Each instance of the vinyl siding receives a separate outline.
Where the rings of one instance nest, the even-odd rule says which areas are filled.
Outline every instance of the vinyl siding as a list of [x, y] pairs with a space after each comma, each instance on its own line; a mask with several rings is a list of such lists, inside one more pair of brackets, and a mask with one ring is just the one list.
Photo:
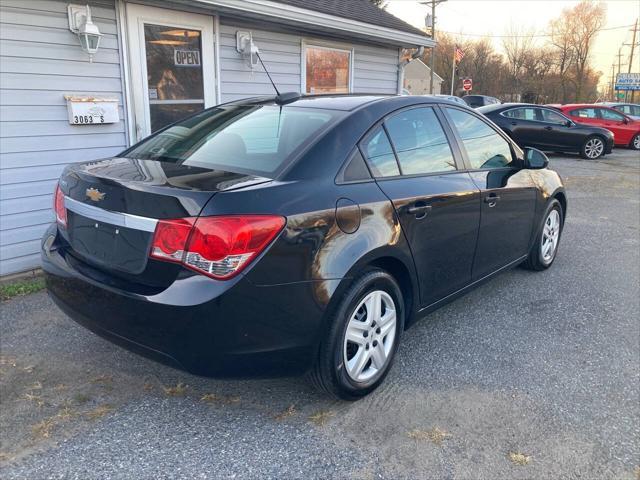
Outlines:
[[[120, 60], [118, 45], [115, 5], [113, 0], [90, 0], [93, 19], [103, 34], [99, 50], [91, 63], [80, 47], [78, 37], [68, 30], [67, 1], [49, 0], [0, 0], [0, 268], [0, 276], [38, 267], [40, 238], [52, 219], [52, 191], [61, 172], [67, 164], [110, 156], [122, 150], [126, 145]], [[106, 96], [120, 99], [120, 123], [98, 126], [73, 126], [68, 123], [65, 94]]]
[[[220, 29], [220, 53], [221, 99], [225, 102], [256, 95], [272, 95], [274, 91], [267, 76], [260, 65], [254, 66], [253, 73], [236, 49], [236, 31], [252, 31], [253, 38], [260, 51], [261, 56], [280, 91], [300, 91], [304, 69], [301, 63], [301, 52], [303, 37], [306, 43], [313, 43], [316, 39], [320, 44], [323, 40], [292, 34], [260, 30], [223, 20]], [[377, 47], [344, 41], [339, 43], [354, 50], [353, 69], [352, 75], [354, 93], [378, 93], [393, 94], [397, 93], [397, 79], [399, 56], [398, 49]]]

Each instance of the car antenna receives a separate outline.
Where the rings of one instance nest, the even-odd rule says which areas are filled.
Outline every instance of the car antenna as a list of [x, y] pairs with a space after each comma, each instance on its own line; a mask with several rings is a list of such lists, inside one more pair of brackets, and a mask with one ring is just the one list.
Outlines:
[[256, 52], [256, 55], [260, 62], [272, 85], [277, 95], [275, 101], [277, 104], [281, 106], [285, 104], [293, 102], [300, 98], [302, 96], [297, 92], [285, 92], [281, 94], [276, 86], [261, 57], [260, 56], [259, 52]]
[[272, 85], [274, 89], [276, 92], [277, 96], [280, 96], [280, 93], [275, 84], [272, 78], [260, 56], [261, 55], [257, 52], [256, 51], [256, 55], [260, 62]]

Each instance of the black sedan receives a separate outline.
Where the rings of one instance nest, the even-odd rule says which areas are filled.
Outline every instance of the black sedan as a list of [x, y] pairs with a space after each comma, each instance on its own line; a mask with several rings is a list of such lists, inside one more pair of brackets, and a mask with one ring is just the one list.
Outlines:
[[500, 100], [494, 97], [483, 95], [466, 95], [462, 97], [462, 98], [465, 103], [472, 108], [477, 108], [488, 105], [501, 104]]
[[405, 329], [419, 318], [506, 269], [521, 264], [534, 271], [549, 268], [556, 257], [567, 206], [563, 183], [539, 150], [522, 150], [482, 115], [448, 101], [430, 97], [402, 96], [282, 96], [229, 103], [202, 111], [151, 136], [114, 158], [67, 166], [55, 191], [55, 219], [42, 241], [42, 259], [49, 294], [64, 312], [96, 333], [127, 348], [197, 374], [217, 376], [275, 375], [307, 372], [317, 386], [341, 398], [356, 399], [374, 390], [385, 378]]
[[612, 152], [614, 142], [614, 136], [610, 131], [604, 128], [576, 123], [554, 108], [531, 104], [509, 103], [511, 104], [491, 105], [477, 109], [503, 129], [520, 147], [531, 147], [546, 151], [569, 152], [578, 153], [585, 159], [595, 159]]

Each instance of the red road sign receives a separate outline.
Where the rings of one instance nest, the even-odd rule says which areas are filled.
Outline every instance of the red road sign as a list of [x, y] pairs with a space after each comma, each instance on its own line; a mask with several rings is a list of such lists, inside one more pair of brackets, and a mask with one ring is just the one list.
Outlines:
[[466, 91], [471, 91], [472, 89], [472, 79], [470, 78], [468, 78], [463, 80], [463, 89]]

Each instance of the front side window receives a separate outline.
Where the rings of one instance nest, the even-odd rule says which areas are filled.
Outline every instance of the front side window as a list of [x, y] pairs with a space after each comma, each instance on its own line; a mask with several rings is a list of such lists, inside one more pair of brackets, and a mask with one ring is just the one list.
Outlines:
[[445, 109], [453, 125], [461, 139], [472, 169], [485, 169], [510, 167], [513, 159], [509, 143], [484, 121], [474, 115], [458, 109], [447, 107]]
[[624, 121], [624, 117], [622, 114], [606, 109], [598, 109], [599, 112], [602, 119], [607, 120], [622, 122]]
[[400, 174], [394, 153], [386, 133], [382, 127], [378, 126], [369, 134], [361, 144], [361, 149], [364, 156], [374, 177], [381, 177], [396, 176]]
[[144, 140], [120, 155], [129, 158], [170, 162], [185, 165], [253, 174], [274, 178], [302, 146], [316, 137], [319, 132], [344, 114], [337, 111], [287, 106], [283, 107], [268, 105], [228, 105], [207, 110], [186, 119]]
[[546, 122], [551, 123], [563, 125], [567, 123], [567, 118], [555, 111], [546, 109], [539, 109], [542, 116], [542, 120]]
[[414, 108], [395, 114], [385, 121], [391, 141], [394, 145], [402, 175], [420, 174], [449, 171], [456, 169], [455, 163], [452, 152], [442, 127], [432, 108]]
[[305, 92], [308, 94], [319, 94], [350, 93], [351, 63], [351, 51], [314, 46], [305, 46], [305, 56], [306, 60], [305, 64], [306, 86]]
[[599, 118], [596, 112], [596, 109], [592, 108], [582, 108], [584, 109], [579, 109], [573, 110], [569, 113], [573, 116], [581, 118], [595, 119]]

